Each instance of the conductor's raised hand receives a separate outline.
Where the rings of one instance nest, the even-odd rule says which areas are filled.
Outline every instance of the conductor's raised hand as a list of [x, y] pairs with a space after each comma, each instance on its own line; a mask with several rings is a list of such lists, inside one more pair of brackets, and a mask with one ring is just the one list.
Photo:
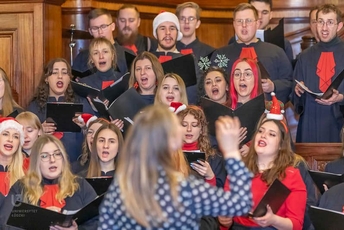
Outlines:
[[236, 117], [233, 118], [228, 116], [220, 116], [216, 122], [215, 121], [216, 132], [216, 136], [219, 146], [220, 149], [224, 156], [224, 158], [232, 158], [241, 159], [241, 156], [239, 151], [239, 147], [240, 127], [240, 122], [238, 118]]

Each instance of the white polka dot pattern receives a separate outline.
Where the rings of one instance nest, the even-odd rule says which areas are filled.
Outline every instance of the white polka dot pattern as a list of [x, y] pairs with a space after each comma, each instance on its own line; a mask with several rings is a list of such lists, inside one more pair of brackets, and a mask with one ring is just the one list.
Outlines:
[[[233, 159], [226, 159], [226, 167], [230, 180], [230, 191], [226, 192], [221, 188], [213, 187], [201, 180], [190, 177], [186, 180], [181, 181], [178, 189], [179, 195], [178, 200], [181, 204], [177, 208], [172, 205], [172, 198], [170, 192], [170, 188], [166, 178], [165, 172], [160, 172], [160, 176], [157, 185], [157, 191], [155, 197], [159, 202], [167, 221], [158, 227], [151, 229], [168, 230], [193, 229], [199, 229], [200, 218], [206, 215], [217, 216], [221, 215], [226, 216], [239, 216], [248, 213], [252, 206], [251, 181], [252, 175], [245, 166], [243, 162]], [[115, 230], [119, 229], [124, 230], [141, 230], [146, 229], [138, 224], [137, 222], [126, 214], [118, 184], [116, 180], [114, 180], [100, 208], [99, 225], [97, 230], [107, 230], [111, 229]], [[153, 227], [155, 223], [154, 218], [147, 218]]]

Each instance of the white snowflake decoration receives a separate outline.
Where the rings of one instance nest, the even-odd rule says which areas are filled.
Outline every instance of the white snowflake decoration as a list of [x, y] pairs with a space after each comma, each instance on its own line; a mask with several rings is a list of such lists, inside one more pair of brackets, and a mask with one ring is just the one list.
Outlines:
[[216, 65], [221, 68], [228, 67], [227, 64], [229, 60], [224, 54], [220, 55], [222, 54], [217, 54], [216, 56], [216, 60], [215, 58], [214, 62], [219, 64]]
[[206, 70], [210, 67], [211, 63], [208, 57], [209, 56], [204, 56], [206, 57], [200, 57], [200, 61], [199, 59], [198, 66], [199, 66], [201, 70], [205, 71]]

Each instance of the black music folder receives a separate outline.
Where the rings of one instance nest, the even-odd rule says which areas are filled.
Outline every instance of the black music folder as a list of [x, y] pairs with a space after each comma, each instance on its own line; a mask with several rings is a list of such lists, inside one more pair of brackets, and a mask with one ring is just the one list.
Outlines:
[[85, 178], [88, 183], [92, 186], [95, 191], [96, 191], [97, 195], [100, 195], [106, 192], [107, 192], [108, 188], [112, 182], [113, 181], [113, 177], [96, 177], [92, 178]]
[[344, 229], [343, 222], [344, 224], [344, 213], [327, 209], [314, 206], [310, 206], [309, 211], [310, 218], [315, 229], [316, 230], [340, 230]]
[[109, 106], [107, 111], [113, 119], [117, 119], [128, 120], [124, 118], [128, 118], [133, 121], [134, 116], [139, 112], [146, 106], [146, 102], [142, 99], [140, 94], [138, 93], [134, 87], [132, 87], [126, 91], [120, 96]]
[[270, 76], [266, 69], [261, 62], [258, 61], [257, 64], [259, 67], [260, 72], [261, 76], [261, 79], [270, 79]]
[[276, 213], [285, 201], [289, 195], [291, 191], [278, 179], [275, 179], [273, 183], [270, 186], [256, 207], [253, 211], [253, 212], [249, 213], [249, 216], [256, 217], [261, 217], [265, 215], [267, 211], [267, 205], [269, 205], [274, 213]]
[[336, 185], [344, 182], [344, 175], [342, 174], [337, 174], [326, 172], [319, 171], [309, 170], [310, 175], [312, 178], [315, 185], [316, 185], [322, 195], [325, 191], [324, 186], [323, 187], [324, 183], [328, 188], [329, 189], [334, 186]]
[[127, 67], [130, 73], [131, 69], [131, 66], [133, 62], [136, 57], [136, 56], [126, 51], [124, 51], [125, 55], [125, 56]]
[[16, 118], [17, 114], [18, 116], [19, 114], [18, 110], [15, 110], [8, 115], [6, 116], [9, 117]]
[[296, 79], [295, 82], [303, 89], [307, 92], [311, 94], [314, 97], [318, 99], [328, 99], [332, 96], [333, 92], [333, 89], [337, 90], [338, 88], [341, 84], [344, 78], [344, 69], [334, 80], [324, 93], [316, 93], [308, 89], [309, 88], [298, 81]]
[[71, 85], [75, 93], [82, 97], [87, 98], [85, 97], [96, 98], [98, 97], [101, 101], [107, 99], [110, 103], [112, 102], [124, 92], [128, 89], [128, 84], [130, 76], [129, 72], [125, 74], [120, 78], [109, 86], [102, 90], [97, 89], [90, 86], [86, 84], [73, 81], [71, 81]]
[[104, 197], [104, 194], [102, 194], [81, 209], [74, 211], [69, 211], [65, 214], [60, 213], [47, 209], [37, 206], [18, 201], [15, 204], [9, 217], [7, 221], [7, 225], [8, 225], [29, 230], [49, 230], [50, 225], [59, 225], [63, 227], [69, 227], [72, 225], [72, 221], [75, 220], [78, 225], [80, 225], [89, 220], [99, 215], [98, 209]]
[[247, 137], [240, 144], [244, 144], [251, 140], [254, 133], [256, 129], [256, 126], [261, 116], [265, 110], [265, 103], [264, 94], [262, 94], [252, 99], [239, 107], [235, 110], [206, 98], [204, 97], [201, 98], [201, 107], [202, 107], [208, 122], [208, 130], [211, 135], [215, 136], [215, 122], [219, 116], [223, 116], [228, 115], [232, 117], [237, 116], [241, 122], [241, 126], [247, 128]]
[[73, 80], [78, 79], [76, 78], [81, 78], [86, 77], [91, 75], [97, 71], [95, 67], [90, 69], [89, 69], [83, 72], [82, 72], [72, 69]]
[[169, 73], [173, 73], [177, 74], [182, 78], [184, 82], [186, 87], [188, 87], [196, 84], [197, 80], [195, 68], [195, 60], [193, 54], [187, 54], [189, 55], [184, 55], [180, 57], [164, 62], [162, 65], [165, 74]]
[[195, 162], [197, 162], [197, 160], [201, 160], [205, 161], [205, 159], [206, 157], [204, 152], [190, 151], [185, 151], [183, 152], [185, 157], [189, 164]]
[[48, 103], [47, 104], [46, 115], [46, 119], [50, 120], [52, 119], [55, 124], [57, 129], [55, 130], [58, 132], [79, 132], [82, 130], [81, 129], [78, 125], [73, 122], [73, 118], [74, 118], [83, 112], [83, 104], [79, 103], [54, 102], [50, 102]]

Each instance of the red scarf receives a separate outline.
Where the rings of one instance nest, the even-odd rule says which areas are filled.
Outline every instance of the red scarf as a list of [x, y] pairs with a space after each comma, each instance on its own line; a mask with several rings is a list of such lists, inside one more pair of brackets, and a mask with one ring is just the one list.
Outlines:
[[190, 151], [199, 150], [198, 144], [197, 140], [196, 142], [190, 143], [184, 143], [183, 147], [182, 148], [183, 151]]
[[0, 193], [1, 193], [5, 196], [7, 196], [8, 193], [10, 188], [10, 184], [8, 172], [0, 172]]
[[51, 207], [53, 206], [57, 207], [61, 209], [65, 206], [65, 200], [63, 200], [60, 202], [56, 199], [56, 195], [59, 189], [58, 184], [53, 184], [51, 185], [44, 185], [44, 190], [43, 194], [40, 199], [40, 207], [45, 208]]

